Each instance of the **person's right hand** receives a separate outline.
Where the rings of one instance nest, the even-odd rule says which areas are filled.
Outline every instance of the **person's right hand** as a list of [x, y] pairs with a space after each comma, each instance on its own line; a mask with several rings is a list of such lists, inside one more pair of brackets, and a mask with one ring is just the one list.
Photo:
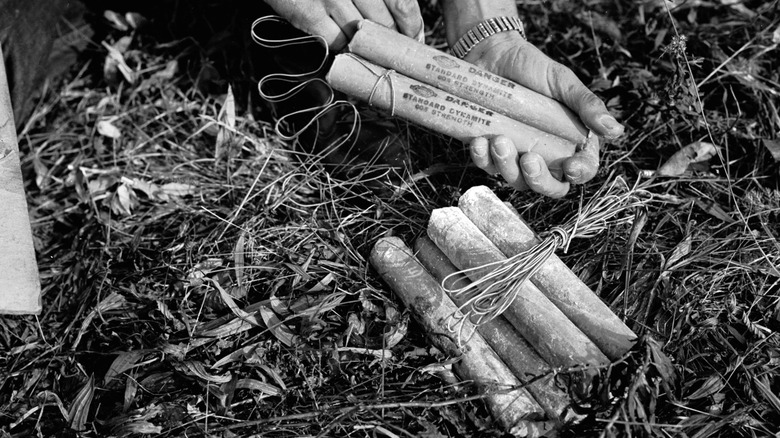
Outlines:
[[265, 0], [277, 13], [299, 29], [309, 34], [323, 37], [331, 49], [338, 51], [344, 47], [354, 33], [357, 21], [367, 19], [397, 30], [403, 34], [419, 40], [423, 33], [423, 22], [421, 12], [417, 0]]

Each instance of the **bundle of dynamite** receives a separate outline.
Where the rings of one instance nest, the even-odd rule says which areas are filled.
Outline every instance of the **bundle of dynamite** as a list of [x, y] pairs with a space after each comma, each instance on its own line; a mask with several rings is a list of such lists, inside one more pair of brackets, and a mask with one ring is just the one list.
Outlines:
[[513, 293], [503, 312], [488, 318], [480, 318], [470, 302], [456, 291], [468, 290], [471, 282], [478, 283], [491, 276], [495, 266], [515, 256], [527, 254], [540, 246], [540, 240], [512, 207], [505, 204], [486, 187], [473, 187], [461, 197], [457, 207], [440, 208], [432, 212], [427, 231], [428, 236], [417, 239], [414, 252], [396, 237], [384, 238], [377, 242], [371, 254], [371, 264], [405, 304], [426, 331], [431, 342], [446, 353], [459, 358], [455, 370], [462, 379], [474, 382], [486, 391], [486, 402], [494, 417], [515, 436], [540, 436], [571, 419], [569, 395], [558, 387], [551, 378], [552, 370], [581, 367], [584, 378], [588, 379], [588, 371], [624, 356], [635, 342], [636, 336], [554, 253], [543, 257], [526, 281], [506, 283], [498, 292], [505, 295]]
[[555, 100], [400, 34], [366, 19], [358, 23], [358, 29], [348, 46], [350, 53], [337, 55], [326, 78], [331, 87], [431, 130], [465, 141], [478, 137], [503, 134], [515, 141], [516, 145], [534, 144], [534, 150], [543, 156], [553, 174], [560, 176], [561, 162], [573, 154], [577, 146], [586, 142], [588, 131], [576, 114]]

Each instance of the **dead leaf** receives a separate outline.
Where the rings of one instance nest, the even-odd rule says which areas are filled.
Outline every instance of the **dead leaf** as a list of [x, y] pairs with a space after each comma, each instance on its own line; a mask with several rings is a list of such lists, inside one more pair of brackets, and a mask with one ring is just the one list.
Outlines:
[[126, 12], [124, 18], [127, 23], [134, 29], [139, 29], [143, 27], [148, 21], [144, 16], [139, 13], [135, 12]]
[[405, 336], [407, 332], [409, 319], [408, 314], [404, 314], [391, 318], [391, 313], [398, 313], [394, 309], [390, 308], [386, 310], [388, 316], [388, 320], [392, 320], [392, 325], [386, 330], [383, 336], [384, 338], [384, 348], [390, 349], [397, 345]]
[[712, 143], [698, 141], [690, 144], [678, 151], [665, 163], [660, 167], [656, 173], [657, 176], [661, 176], [674, 177], [683, 175], [691, 164], [707, 161], [717, 154], [717, 149]]
[[97, 122], [97, 130], [100, 135], [111, 138], [116, 139], [120, 138], [122, 134], [120, 130], [108, 120], [102, 119]]
[[780, 161], [780, 140], [763, 139], [762, 141], [764, 146], [770, 153], [775, 161], [776, 162]]
[[717, 393], [723, 389], [726, 384], [722, 377], [717, 374], [713, 374], [704, 381], [698, 389], [691, 394], [685, 397], [690, 400], [694, 400], [708, 397], [713, 395]]
[[675, 269], [680, 261], [681, 262], [690, 252], [691, 248], [691, 236], [689, 235], [675, 247], [665, 264], [665, 270]]
[[245, 257], [245, 243], [246, 239], [245, 232], [242, 232], [237, 240], [233, 251], [234, 261], [234, 269], [236, 276], [236, 282], [238, 286], [236, 290], [240, 293], [235, 296], [240, 299], [246, 297], [247, 290], [244, 279]]
[[269, 396], [280, 395], [283, 391], [275, 386], [261, 381], [256, 379], [239, 379], [236, 385], [236, 389], [245, 389], [253, 391], [257, 391]]
[[232, 374], [229, 372], [223, 375], [218, 375], [209, 373], [202, 362], [198, 361], [186, 361], [178, 368], [186, 374], [197, 377], [203, 380], [213, 383], [221, 384], [229, 382], [232, 378]]
[[135, 374], [131, 374], [131, 375], [126, 381], [125, 390], [123, 396], [123, 412], [127, 412], [130, 408], [136, 396], [139, 385]]
[[157, 72], [152, 77], [159, 80], [170, 80], [174, 78], [178, 72], [179, 68], [178, 67], [178, 61], [173, 60], [168, 62], [167, 61], [165, 68]]
[[235, 107], [235, 100], [232, 91], [232, 87], [229, 86], [226, 97], [218, 116], [218, 120], [219, 124], [218, 129], [215, 148], [215, 158], [220, 158], [229, 152], [235, 141], [236, 134], [235, 133], [236, 120]]
[[122, 15], [114, 11], [110, 10], [106, 10], [103, 15], [106, 20], [116, 29], [125, 32], [130, 30], [130, 25]]
[[104, 377], [104, 384], [108, 384], [113, 379], [117, 376], [137, 366], [139, 360], [143, 359], [146, 353], [139, 351], [131, 351], [127, 352], [122, 352], [115, 358], [105, 376]]
[[115, 214], [129, 216], [132, 214], [132, 210], [137, 204], [137, 198], [133, 191], [124, 183], [117, 188], [115, 195], [111, 199], [111, 209]]
[[259, 312], [265, 324], [275, 337], [284, 344], [289, 347], [297, 346], [300, 342], [300, 337], [296, 334], [286, 325], [281, 321], [271, 309], [265, 306], [261, 306]]
[[84, 430], [86, 425], [91, 404], [94, 397], [94, 392], [95, 388], [94, 383], [94, 375], [91, 375], [89, 379], [79, 392], [74, 400], [68, 413], [68, 417], [70, 428], [77, 431]]
[[81, 327], [75, 341], [74, 342], [72, 348], [75, 351], [82, 337], [86, 332], [95, 317], [96, 317], [103, 312], [119, 309], [125, 307], [126, 303], [126, 299], [121, 295], [116, 292], [112, 292], [109, 296], [102, 300], [87, 316], [82, 323]]
[[211, 366], [213, 368], [218, 368], [239, 360], [245, 363], [253, 363], [257, 362], [259, 358], [257, 353], [259, 350], [262, 354], [265, 350], [262, 345], [265, 341], [261, 341], [241, 348], [232, 352], [220, 359]]
[[243, 310], [237, 305], [233, 299], [221, 285], [215, 280], [213, 280], [213, 283], [218, 290], [222, 299], [229, 308], [233, 314], [242, 320], [257, 326], [261, 326], [255, 315], [248, 313]]
[[160, 189], [164, 194], [172, 196], [181, 197], [194, 195], [197, 191], [197, 187], [189, 184], [181, 183], [168, 183], [161, 186], [160, 185]]

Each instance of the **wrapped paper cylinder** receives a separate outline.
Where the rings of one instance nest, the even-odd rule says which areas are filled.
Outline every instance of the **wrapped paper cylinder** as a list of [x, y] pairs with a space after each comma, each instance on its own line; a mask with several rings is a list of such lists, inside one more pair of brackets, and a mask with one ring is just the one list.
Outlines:
[[491, 73], [376, 23], [366, 20], [358, 22], [358, 29], [348, 46], [350, 51], [374, 63], [396, 71], [459, 97], [478, 104], [526, 124], [577, 143], [584, 141], [588, 131], [577, 115], [559, 102], [514, 82]]
[[[530, 279], [542, 292], [553, 303], [612, 360], [620, 358], [632, 347], [637, 337], [588, 286], [583, 283], [554, 253]], [[505, 256], [510, 257], [531, 248], [540, 242], [534, 233], [513, 210], [507, 206], [487, 187], [481, 186], [469, 189], [460, 199], [458, 205], [472, 223], [498, 247]]]
[[[518, 295], [508, 308], [504, 314], [509, 321], [529, 342], [545, 361], [556, 367], [570, 367], [586, 364], [597, 365], [609, 363], [608, 359], [591, 340], [565, 316], [532, 282], [524, 282]], [[456, 266], [462, 270], [482, 267], [486, 264], [506, 259], [499, 249], [456, 207], [439, 208], [432, 212], [428, 227], [428, 235]], [[488, 273], [488, 269], [469, 271], [470, 280], [475, 281]]]
[[6, 72], [4, 67], [0, 64], [0, 202], [4, 208], [0, 220], [0, 314], [39, 314], [41, 310], [41, 296], [40, 283], [20, 164], [19, 152]]
[[505, 135], [513, 140], [521, 153], [533, 150], [544, 158], [553, 174], [560, 178], [562, 161], [574, 154], [576, 147], [575, 143], [512, 119], [504, 115], [396, 72], [386, 69], [352, 54], [344, 54], [336, 56], [326, 79], [333, 88], [433, 131], [464, 141], [483, 136]]
[[426, 332], [431, 342], [448, 355], [461, 358], [455, 365], [455, 369], [462, 379], [473, 381], [489, 393], [486, 397], [487, 404], [495, 418], [508, 430], [525, 427], [527, 421], [538, 419], [544, 417], [544, 411], [525, 389], [521, 388], [518, 380], [479, 334], [475, 334], [465, 345], [459, 348], [447, 331], [447, 322], [449, 317], [459, 310], [447, 296], [437, 281], [428, 273], [401, 239], [393, 237], [381, 239], [376, 243], [370, 256], [370, 262], [384, 280], [396, 293]]
[[[551, 368], [536, 352], [533, 348], [504, 317], [500, 316], [493, 320], [479, 326], [477, 330], [509, 368], [521, 381], [538, 376], [549, 374]], [[551, 375], [530, 384], [526, 387], [551, 419], [557, 419], [563, 421], [571, 401], [567, 394], [556, 386]], [[414, 246], [416, 257], [434, 277], [439, 282], [458, 271], [442, 251], [425, 235], [416, 240]], [[450, 277], [444, 287], [451, 288], [464, 286], [470, 281], [461, 274]], [[451, 297], [457, 306], [463, 303], [456, 298]]]

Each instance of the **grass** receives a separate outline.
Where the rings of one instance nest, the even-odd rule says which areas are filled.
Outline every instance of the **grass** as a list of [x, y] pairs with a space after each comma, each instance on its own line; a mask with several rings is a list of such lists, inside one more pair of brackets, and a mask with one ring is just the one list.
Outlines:
[[[572, 2], [524, 3], [529, 39], [553, 57], [572, 67], [628, 127], [626, 136], [605, 148], [598, 178], [559, 201], [511, 191], [467, 165], [466, 152], [457, 144], [398, 122], [400, 137], [408, 142], [415, 173], [404, 175], [406, 184], [377, 192], [389, 170], [379, 165], [346, 175], [275, 134], [267, 106], [247, 109], [256, 98], [237, 82], [235, 116], [224, 110], [230, 65], [218, 51], [188, 39], [168, 41], [143, 32], [136, 33], [122, 57], [138, 78], [131, 84], [116, 70], [103, 75], [107, 48], [131, 33], [114, 30], [100, 33], [83, 66], [45, 90], [31, 119], [20, 131], [20, 144], [44, 296], [44, 312], [38, 317], [0, 317], [0, 436], [501, 436], [471, 384], [451, 382], [450, 359], [432, 347], [366, 261], [375, 239], [395, 234], [409, 241], [423, 232], [431, 209], [452, 204], [470, 185], [489, 184], [539, 231], [561, 223], [613, 173], [635, 182], [642, 170], [654, 170], [682, 146], [702, 138], [720, 147], [721, 155], [677, 178], [653, 178], [641, 183], [653, 195], [636, 227], [612, 227], [596, 239], [574, 241], [563, 258], [642, 338], [634, 350], [607, 369], [577, 404], [583, 420], [561, 432], [566, 436], [770, 436], [780, 433], [780, 343], [780, 272], [778, 167], [763, 140], [777, 140], [780, 82], [778, 2], [704, 3], [616, 2], [585, 7]], [[431, 41], [441, 43], [441, 24], [435, 7], [425, 6]]]

